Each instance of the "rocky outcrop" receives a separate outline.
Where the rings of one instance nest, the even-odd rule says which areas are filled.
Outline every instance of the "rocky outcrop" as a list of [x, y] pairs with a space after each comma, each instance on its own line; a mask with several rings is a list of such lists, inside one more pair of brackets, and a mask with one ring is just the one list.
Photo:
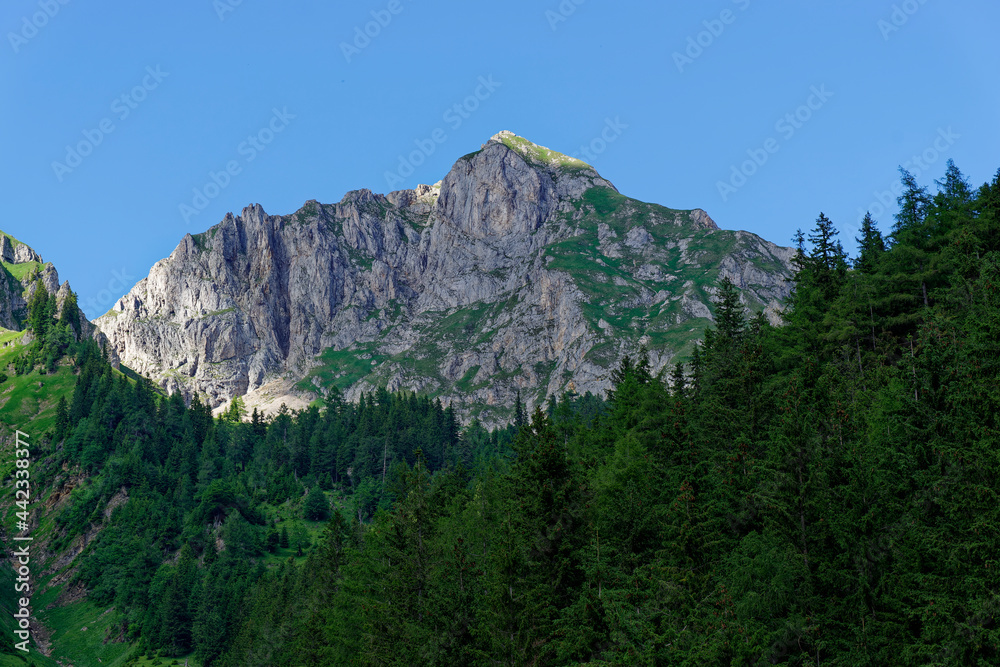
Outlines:
[[[72, 292], [68, 282], [60, 284], [58, 273], [52, 263], [44, 263], [40, 255], [27, 245], [0, 231], [0, 260], [5, 279], [0, 282], [0, 326], [6, 329], [18, 331], [22, 329], [27, 318], [27, 306], [40, 281], [45, 290], [57, 297], [57, 316], [61, 316], [67, 296]], [[97, 328], [81, 313], [77, 313], [78, 323], [82, 336], [88, 337], [98, 336]]]
[[31, 262], [42, 262], [41, 257], [33, 250], [25, 244], [13, 239], [5, 234], [0, 235], [0, 261], [12, 264], [19, 264]]
[[626, 198], [588, 165], [506, 132], [493, 137], [481, 150], [460, 159], [440, 183], [382, 195], [366, 190], [350, 191], [337, 205], [309, 201], [293, 215], [270, 216], [257, 204], [226, 218], [203, 234], [189, 235], [97, 323], [123, 362], [172, 391], [202, 395], [215, 407], [236, 396], [281, 384], [308, 398], [338, 386], [351, 397], [376, 386], [432, 393], [487, 421], [505, 416], [519, 389], [530, 405], [572, 385], [578, 393], [607, 389], [609, 367], [646, 344], [656, 368], [684, 353], [711, 321], [715, 280], [724, 275], [740, 286], [747, 308], [776, 310], [787, 295], [791, 252], [748, 233], [721, 231], [706, 212], [675, 210]]

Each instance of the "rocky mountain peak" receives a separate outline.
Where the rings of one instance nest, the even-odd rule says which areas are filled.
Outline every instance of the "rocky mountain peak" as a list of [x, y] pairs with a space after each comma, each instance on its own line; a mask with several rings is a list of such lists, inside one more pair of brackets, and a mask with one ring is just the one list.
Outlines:
[[792, 252], [747, 233], [721, 231], [705, 210], [674, 210], [625, 197], [589, 165], [505, 131], [457, 161], [440, 182], [382, 195], [367, 189], [351, 190], [333, 205], [310, 200], [291, 215], [269, 215], [258, 205], [248, 206], [201, 234], [189, 235], [98, 322], [124, 363], [173, 391], [200, 395], [215, 407], [242, 393], [252, 406], [303, 405], [336, 385], [350, 398], [378, 386], [423, 392], [457, 404], [462, 414], [489, 421], [506, 418], [518, 390], [529, 407], [572, 385], [577, 392], [601, 392], [610, 386], [609, 369], [645, 343], [655, 370], [685, 351], [711, 321], [715, 280], [722, 275], [734, 277], [748, 307], [777, 309], [787, 294]]
[[532, 234], [559, 203], [552, 175], [533, 167], [514, 151], [502, 143], [488, 143], [485, 148], [467, 159], [460, 160], [443, 180], [435, 211], [436, 216], [449, 222], [472, 238], [481, 238], [514, 234]]
[[707, 212], [701, 209], [693, 209], [690, 214], [691, 222], [697, 227], [703, 229], [718, 230], [719, 228], [715, 221], [711, 218]]
[[503, 143], [505, 139], [516, 139], [520, 138], [513, 132], [508, 130], [501, 130], [501, 131], [492, 136], [488, 142]]
[[[556, 177], [574, 175], [580, 171], [586, 171], [590, 177], [600, 177], [592, 166], [581, 160], [535, 143], [510, 131], [504, 130], [493, 136], [482, 148], [486, 149], [490, 145], [502, 145], [516, 152], [529, 163], [550, 172]], [[615, 187], [609, 182], [605, 181], [609, 187]]]

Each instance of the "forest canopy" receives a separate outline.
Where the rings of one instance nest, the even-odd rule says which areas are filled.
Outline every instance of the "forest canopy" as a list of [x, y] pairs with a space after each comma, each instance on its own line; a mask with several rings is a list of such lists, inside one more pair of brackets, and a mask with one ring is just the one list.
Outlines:
[[[168, 657], [194, 653], [202, 665], [764, 665], [996, 664], [1000, 659], [1000, 445], [1000, 176], [975, 189], [951, 162], [933, 192], [903, 170], [899, 213], [884, 232], [869, 215], [861, 225], [857, 257], [848, 257], [834, 223], [821, 213], [796, 239], [794, 290], [778, 327], [742, 306], [738, 286], [722, 279], [717, 285], [714, 324], [688, 359], [654, 375], [644, 355], [623, 358], [607, 397], [563, 393], [526, 415], [520, 401], [510, 426], [489, 431], [476, 422], [462, 428], [453, 407], [424, 396], [378, 390], [351, 404], [334, 391], [321, 406], [242, 420], [240, 407], [215, 420], [205, 403], [161, 396], [147, 381], [117, 374], [94, 344], [75, 343], [70, 319], [60, 322], [41, 296], [31, 304], [31, 324], [39, 334], [19, 373], [69, 354], [79, 371], [73, 399], [62, 404], [46, 457], [93, 477], [57, 516], [53, 551], [67, 547], [91, 525], [101, 525], [74, 574], [96, 604], [116, 608], [123, 637]], [[316, 540], [295, 527], [298, 520], [326, 523]]]

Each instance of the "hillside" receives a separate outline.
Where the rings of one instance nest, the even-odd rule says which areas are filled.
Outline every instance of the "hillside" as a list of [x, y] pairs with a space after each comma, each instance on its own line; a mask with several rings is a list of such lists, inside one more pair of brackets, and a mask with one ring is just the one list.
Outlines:
[[704, 210], [676, 210], [627, 198], [587, 164], [501, 131], [475, 152], [460, 158], [440, 184], [382, 195], [366, 190], [350, 192], [336, 205], [309, 201], [293, 215], [270, 216], [257, 204], [197, 235], [189, 235], [97, 323], [123, 361], [170, 391], [202, 396], [212, 407], [249, 392], [247, 404], [302, 405], [336, 387], [352, 399], [375, 387], [418, 391], [457, 405], [462, 414], [496, 424], [509, 416], [519, 390], [529, 407], [568, 389], [599, 394], [610, 388], [609, 369], [645, 344], [655, 371], [686, 355], [712, 319], [714, 284], [719, 277], [731, 278], [748, 310], [766, 309], [772, 317], [789, 293], [791, 251], [749, 233], [720, 230]]
[[[604, 398], [568, 391], [527, 415], [522, 404], [501, 429], [459, 425], [457, 409], [425, 395], [381, 389], [348, 401], [332, 390], [320, 406], [245, 419], [238, 402], [217, 419], [197, 396], [167, 395], [123, 366], [116, 370], [94, 340], [74, 334], [72, 302], [37, 287], [27, 303], [25, 329], [0, 336], [0, 420], [6, 445], [14, 428], [29, 433], [31, 455], [8, 453], [1, 468], [4, 553], [26, 532], [31, 536], [31, 656], [0, 640], [0, 664], [137, 666], [188, 662], [193, 667], [270, 667], [274, 665], [452, 665], [511, 664], [995, 664], [1000, 653], [998, 613], [998, 361], [1000, 357], [1000, 176], [975, 192], [952, 163], [933, 196], [904, 173], [901, 213], [887, 238], [866, 217], [857, 258], [847, 258], [831, 221], [822, 213], [794, 257], [794, 288], [778, 328], [746, 313], [743, 293], [725, 275], [715, 287], [714, 323], [669, 380], [654, 375], [650, 357], [624, 357], [610, 374], [611, 389]], [[13, 637], [14, 576], [10, 557], [0, 564], [3, 638]], [[29, 461], [31, 503], [24, 509], [14, 502], [26, 468], [14, 461]]]

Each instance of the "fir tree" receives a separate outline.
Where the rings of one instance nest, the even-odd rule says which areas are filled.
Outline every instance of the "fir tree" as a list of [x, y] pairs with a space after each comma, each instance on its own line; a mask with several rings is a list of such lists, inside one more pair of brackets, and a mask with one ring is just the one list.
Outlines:
[[28, 316], [27, 328], [33, 333], [37, 341], [43, 340], [51, 324], [51, 317], [50, 296], [39, 277], [34, 284], [32, 294], [27, 304]]
[[73, 330], [75, 335], [75, 339], [79, 339], [81, 333], [80, 326], [81, 315], [78, 307], [76, 294], [70, 291], [63, 302], [61, 312], [59, 319], [59, 323], [64, 326]]
[[326, 520], [330, 516], [329, 503], [325, 495], [322, 490], [318, 485], [314, 485], [307, 496], [304, 503], [303, 510], [304, 517], [309, 520], [316, 521]]
[[716, 311], [715, 317], [717, 333], [729, 341], [737, 342], [742, 338], [745, 327], [745, 320], [739, 294], [736, 287], [729, 278], [725, 277], [718, 284]]
[[523, 403], [522, 403], [520, 390], [517, 390], [514, 412], [514, 419], [513, 423], [516, 429], [520, 429], [524, 426], [527, 420], [526, 412]]
[[683, 398], [686, 394], [686, 388], [687, 380], [685, 374], [685, 366], [683, 362], [677, 362], [673, 367], [670, 378], [670, 385], [674, 398]]
[[925, 187], [918, 186], [915, 177], [907, 170], [901, 167], [900, 171], [903, 191], [897, 199], [899, 211], [895, 216], [896, 221], [893, 228], [893, 244], [906, 240], [908, 232], [916, 231], [924, 221], [931, 203], [931, 199]]
[[66, 436], [69, 425], [69, 416], [68, 403], [65, 396], [61, 396], [57, 404], [55, 423], [55, 427], [53, 439], [56, 443], [61, 442]]
[[229, 406], [223, 414], [222, 419], [231, 423], [238, 423], [242, 421], [247, 412], [242, 399], [239, 395], [232, 398]]
[[855, 239], [859, 248], [859, 254], [854, 263], [854, 268], [861, 273], [872, 274], [876, 272], [882, 257], [886, 250], [886, 246], [881, 233], [878, 229], [876, 223], [869, 212], [865, 214], [860, 232], [862, 237]]

